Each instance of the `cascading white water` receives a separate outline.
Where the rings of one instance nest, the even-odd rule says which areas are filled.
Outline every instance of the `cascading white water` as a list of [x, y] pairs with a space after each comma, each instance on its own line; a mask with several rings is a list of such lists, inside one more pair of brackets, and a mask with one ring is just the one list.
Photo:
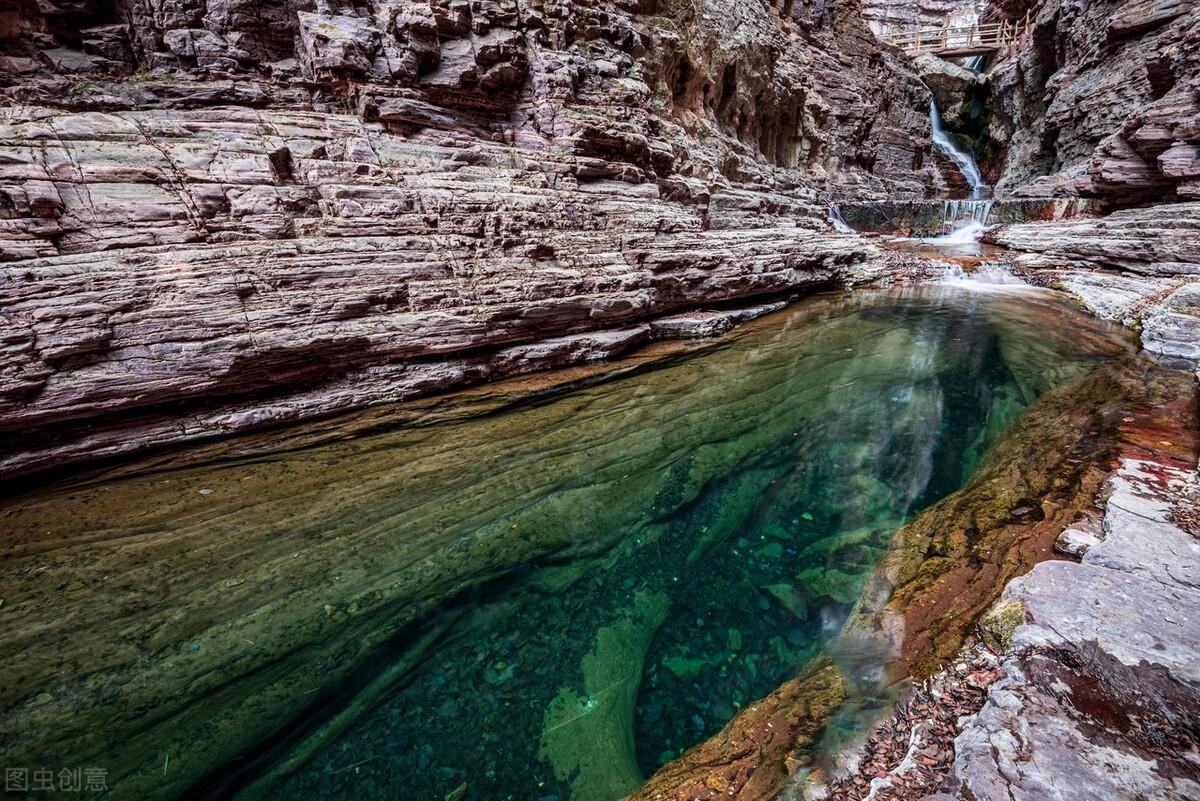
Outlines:
[[959, 265], [949, 265], [940, 283], [948, 285], [979, 290], [1020, 291], [1036, 289], [1013, 275], [1002, 265], [985, 263], [968, 271]]
[[956, 229], [949, 233], [921, 241], [945, 246], [972, 245], [979, 241], [982, 232], [985, 226], [981, 223], [973, 222]]
[[836, 205], [830, 205], [828, 212], [828, 217], [837, 232], [851, 234], [856, 233], [845, 221], [841, 213], [840, 208]]
[[963, 67], [977, 74], [981, 73], [984, 62], [985, 56], [981, 55], [976, 55], [966, 59]]
[[972, 190], [972, 196], [977, 198], [986, 195], [990, 188], [983, 180], [973, 155], [958, 149], [950, 139], [943, 128], [939, 111], [935, 101], [931, 101], [930, 113], [933, 141], [937, 146], [955, 165], [967, 180]]
[[958, 251], [974, 248], [978, 248], [978, 243], [988, 220], [994, 201], [989, 200], [952, 200], [944, 201], [942, 219], [936, 236], [919, 240], [925, 243]]
[[986, 224], [994, 202], [990, 199], [985, 200], [948, 200], [943, 202], [943, 216], [938, 234], [950, 235], [967, 228], [982, 229]]

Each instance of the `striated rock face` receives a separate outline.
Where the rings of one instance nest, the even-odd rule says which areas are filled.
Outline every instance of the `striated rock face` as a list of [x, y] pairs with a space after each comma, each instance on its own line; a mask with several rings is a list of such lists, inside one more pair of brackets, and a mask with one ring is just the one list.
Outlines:
[[1033, 196], [1072, 195], [1100, 197], [1113, 206], [1174, 199], [1200, 198], [1200, 58], [1200, 6], [1186, 0], [1148, 0], [1077, 3], [1060, 0], [996, 0], [989, 12], [1006, 18], [1021, 18], [1031, 6], [1035, 21], [1031, 38], [991, 70], [989, 77], [993, 104], [989, 135], [998, 154], [1005, 156], [997, 190]]
[[1066, 259], [1080, 259], [1145, 275], [1174, 276], [1200, 274], [1200, 203], [1179, 203], [1121, 211], [1099, 218], [1078, 218], [1045, 224], [1009, 225], [989, 234], [987, 239], [1017, 250], [1037, 252]]
[[[19, 61], [29, 75], [9, 74], [9, 97], [24, 102], [107, 109], [223, 105], [352, 109], [394, 131], [449, 130], [539, 150], [557, 144], [575, 156], [596, 158], [620, 166], [591, 165], [591, 172], [624, 172], [627, 178], [687, 177], [710, 183], [755, 181], [785, 189], [816, 182], [915, 192], [937, 185], [931, 174], [920, 175], [921, 156], [929, 152], [923, 119], [925, 92], [901, 64], [880, 49], [852, 3], [825, 5], [714, 0], [689, 5], [645, 0], [594, 0], [584, 3], [440, 0], [344, 3], [171, 2], [162, 11], [138, 0], [122, 0], [110, 12], [116, 37], [128, 35], [126, 60], [96, 54], [92, 27], [69, 28], [87, 16], [46, 3], [25, 24], [46, 32], [6, 42], [9, 65]], [[102, 17], [102, 3], [77, 4]], [[70, 66], [49, 54], [70, 51]], [[69, 49], [82, 38], [82, 53]]]
[[[661, 234], [625, 231], [545, 232], [538, 241], [481, 253], [474, 237], [450, 233], [421, 236], [320, 237], [218, 245], [141, 248], [115, 251], [98, 264], [93, 253], [25, 261], [10, 273], [5, 313], [13, 323], [4, 354], [8, 387], [0, 407], [5, 427], [35, 432], [0, 463], [7, 474], [87, 455], [94, 457], [402, 399], [462, 384], [614, 355], [646, 341], [648, 329], [638, 321], [701, 304], [778, 294], [860, 277], [874, 260], [875, 247], [854, 238], [830, 239], [801, 228]], [[590, 206], [619, 215], [620, 202], [611, 201]], [[387, 218], [367, 223], [387, 229]]]
[[928, 145], [927, 89], [870, 35], [853, 5], [633, 2], [495, 2], [249, 3], [234, 1], [99, 4], [83, 0], [6, 11], [14, 36], [0, 40], [0, 75], [8, 105], [0, 110], [0, 280], [0, 431], [25, 434], [0, 457], [0, 477], [84, 455], [98, 456], [378, 403], [493, 377], [611, 355], [644, 341], [647, 321], [673, 312], [860, 279], [875, 270], [876, 250], [862, 242], [826, 239], [822, 190], [858, 197], [921, 196], [941, 185]]
[[879, 34], [896, 31], [936, 28], [946, 25], [954, 27], [973, 25], [987, 6], [986, 0], [862, 0], [862, 16], [867, 19], [872, 30]]
[[1053, 283], [1077, 296], [1099, 316], [1139, 328], [1144, 347], [1151, 352], [1198, 362], [1200, 356], [1200, 203], [1179, 203], [1115, 212], [1103, 218], [1004, 226], [986, 235], [988, 240], [1025, 253], [1016, 260], [1019, 266], [1034, 270], [1039, 283]]

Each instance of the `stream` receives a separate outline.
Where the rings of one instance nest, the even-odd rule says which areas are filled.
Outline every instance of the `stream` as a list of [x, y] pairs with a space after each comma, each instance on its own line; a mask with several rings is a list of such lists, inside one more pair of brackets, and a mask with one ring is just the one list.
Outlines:
[[[1040, 291], [995, 294], [949, 284], [918, 288], [833, 292], [804, 300], [713, 343], [555, 393], [469, 415], [428, 414], [414, 423], [264, 455], [215, 457], [8, 498], [0, 509], [8, 537], [1, 561], [6, 682], [0, 701], [20, 726], [4, 754], [14, 763], [103, 765], [120, 798], [425, 799], [615, 801], [828, 651], [899, 525], [967, 484], [996, 442], [1046, 393], [1063, 391], [1104, 365], [1134, 357], [1130, 335]], [[855, 653], [855, 712], [840, 715], [808, 757], [817, 765], [867, 726], [893, 697], [884, 652]]]

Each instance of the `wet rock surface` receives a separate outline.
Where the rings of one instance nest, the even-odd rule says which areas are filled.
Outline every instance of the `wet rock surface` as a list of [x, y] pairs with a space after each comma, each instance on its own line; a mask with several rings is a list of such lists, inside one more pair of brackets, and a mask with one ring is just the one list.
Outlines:
[[1144, 346], [1152, 352], [1193, 362], [1200, 360], [1200, 203], [1177, 203], [1116, 212], [1103, 217], [1048, 223], [1005, 226], [985, 234], [985, 240], [1028, 254], [1016, 257], [1015, 264], [1043, 285], [1052, 284], [1075, 295], [1098, 315], [1139, 328]]
[[963, 117], [967, 104], [974, 100], [974, 95], [982, 80], [974, 72], [928, 53], [915, 56], [914, 65], [922, 80], [933, 94], [943, 121], [952, 128], [964, 128], [968, 123]]
[[[2, 458], [8, 475], [81, 457], [110, 455], [412, 397], [513, 374], [574, 364], [624, 352], [646, 340], [645, 319], [711, 303], [780, 295], [828, 284], [861, 280], [872, 271], [875, 248], [861, 239], [828, 237], [796, 228], [635, 236], [626, 232], [550, 233], [506, 256], [478, 257], [468, 236], [438, 235], [434, 243], [417, 237], [324, 238], [193, 248], [161, 248], [120, 251], [101, 266], [89, 255], [25, 262], [19, 269], [26, 279], [9, 285], [6, 313], [16, 325], [5, 355], [9, 391], [0, 411], [6, 428], [30, 435]], [[20, 321], [29, 321], [34, 330], [23, 336]], [[668, 321], [655, 334], [672, 330]]]

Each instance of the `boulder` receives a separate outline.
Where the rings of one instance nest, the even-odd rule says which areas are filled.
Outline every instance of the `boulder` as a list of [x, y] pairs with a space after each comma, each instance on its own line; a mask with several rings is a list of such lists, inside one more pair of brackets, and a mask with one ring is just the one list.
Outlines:
[[352, 16], [298, 12], [299, 32], [301, 48], [298, 54], [305, 70], [311, 77], [332, 77], [342, 75], [365, 75], [371, 68], [379, 38], [379, 32], [369, 19]]
[[970, 100], [975, 90], [981, 83], [981, 79], [972, 71], [926, 52], [914, 58], [914, 65], [921, 79], [933, 94], [943, 118], [951, 126], [961, 126], [966, 122], [962, 118], [965, 103]]

